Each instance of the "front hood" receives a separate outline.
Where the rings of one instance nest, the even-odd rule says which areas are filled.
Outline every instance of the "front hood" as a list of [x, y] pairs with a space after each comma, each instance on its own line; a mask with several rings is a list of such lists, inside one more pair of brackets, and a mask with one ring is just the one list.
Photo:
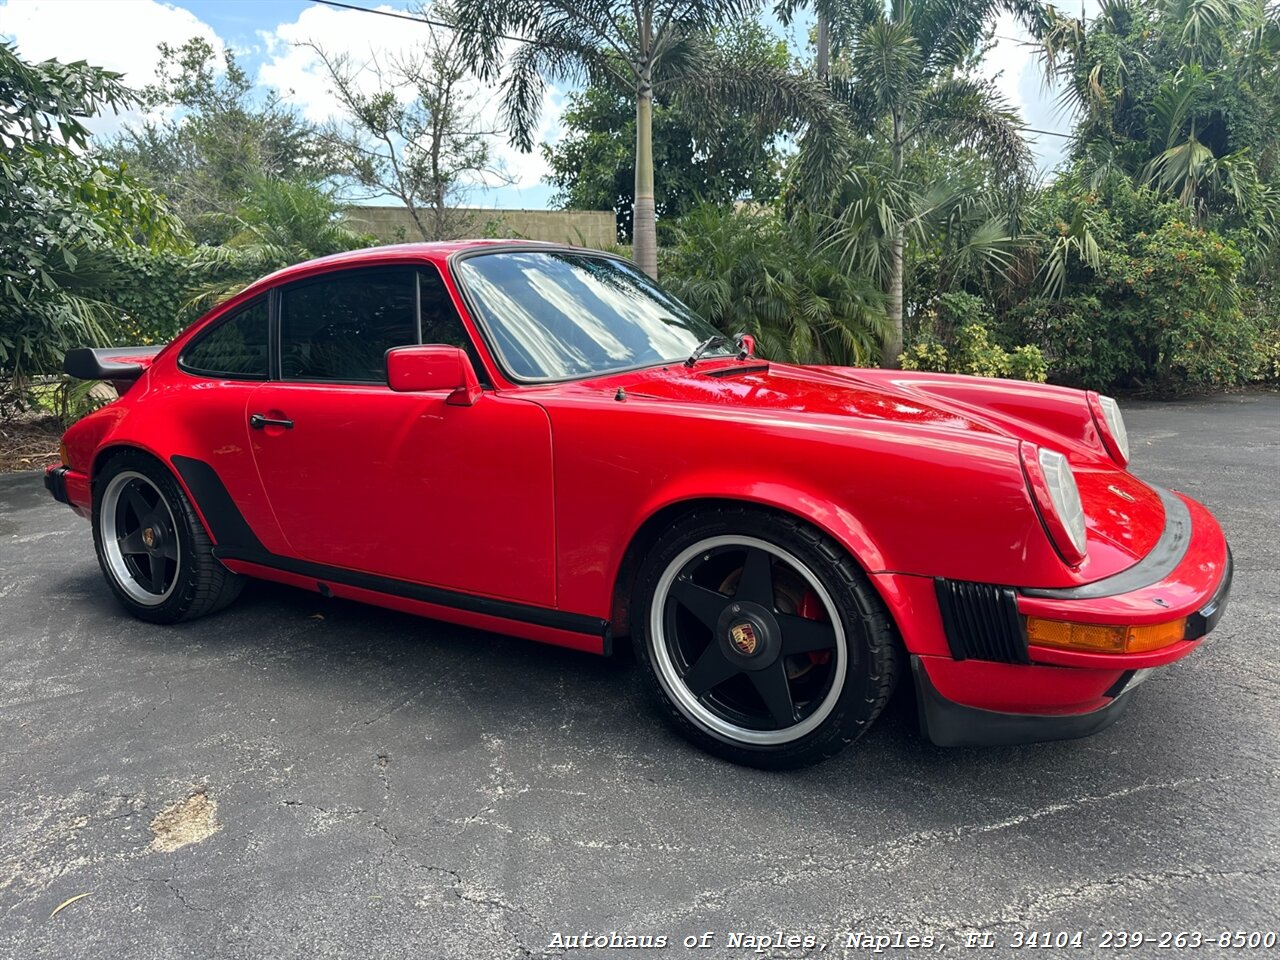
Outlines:
[[1077, 479], [1087, 519], [1091, 572], [1116, 572], [1148, 554], [1164, 526], [1163, 506], [1157, 493], [1111, 460], [1098, 434], [1083, 390], [1017, 381], [903, 371], [823, 367], [804, 367], [755, 361], [711, 360], [689, 368], [683, 365], [647, 369], [602, 381], [579, 381], [574, 388], [594, 391], [623, 389], [632, 400], [737, 409], [782, 420], [849, 418], [861, 426], [888, 430], [921, 428], [921, 444], [929, 445], [939, 429], [958, 435], [997, 435], [1056, 449], [1068, 456]]
[[705, 363], [691, 369], [683, 366], [644, 371], [626, 390], [635, 396], [685, 403], [702, 403], [783, 414], [845, 416], [986, 433], [1003, 433], [999, 428], [972, 409], [890, 384], [878, 384], [857, 376], [860, 371], [746, 362], [738, 363]]

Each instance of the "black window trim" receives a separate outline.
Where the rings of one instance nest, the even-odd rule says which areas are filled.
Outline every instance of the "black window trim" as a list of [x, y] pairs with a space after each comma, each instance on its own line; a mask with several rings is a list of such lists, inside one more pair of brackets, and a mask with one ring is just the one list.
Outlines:
[[[272, 317], [273, 313], [272, 303], [274, 290], [269, 290], [264, 294], [253, 298], [229, 310], [222, 316], [198, 332], [183, 348], [177, 359], [177, 365], [183, 372], [195, 377], [208, 380], [232, 380], [256, 383], [268, 382], [272, 379], [273, 365]], [[222, 373], [192, 367], [186, 361], [187, 355], [215, 332], [247, 311], [266, 302], [268, 317], [268, 357], [267, 372], [265, 376]]]
[[513, 373], [465, 279], [456, 267], [466, 260], [486, 255], [533, 252], [546, 253], [567, 253], [579, 256], [615, 261], [644, 274], [631, 259], [610, 252], [562, 244], [538, 242], [507, 243], [460, 249], [446, 258], [454, 283], [488, 350], [504, 377], [518, 385], [541, 386], [582, 381], [660, 367], [664, 368], [679, 362], [683, 358], [671, 358], [620, 368], [562, 377], [523, 377]]
[[[229, 310], [195, 335], [184, 347], [177, 361], [179, 368], [188, 375], [211, 380], [233, 380], [251, 383], [356, 386], [390, 389], [384, 380], [285, 379], [282, 370], [282, 335], [281, 312], [283, 295], [285, 291], [351, 272], [402, 269], [412, 270], [414, 279], [415, 345], [423, 345], [422, 289], [421, 274], [424, 269], [434, 270], [447, 296], [449, 292], [444, 270], [434, 261], [420, 256], [389, 263], [365, 264], [356, 263], [336, 270], [330, 270], [278, 284]], [[184, 361], [186, 354], [224, 324], [266, 301], [268, 314], [268, 372], [265, 377], [214, 373], [189, 367]], [[447, 297], [470, 349], [466, 351], [482, 388], [492, 390], [493, 386], [476, 343], [452, 297]], [[486, 332], [477, 324], [483, 338]], [[464, 299], [464, 303], [470, 311], [470, 304]]]

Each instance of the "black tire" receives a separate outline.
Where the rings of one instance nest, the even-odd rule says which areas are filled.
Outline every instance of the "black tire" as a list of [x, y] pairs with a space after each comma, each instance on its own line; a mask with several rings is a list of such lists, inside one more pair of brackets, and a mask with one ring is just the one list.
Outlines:
[[[127, 449], [113, 455], [94, 479], [92, 521], [95, 551], [106, 581], [120, 603], [134, 616], [144, 621], [167, 624], [194, 619], [216, 611], [230, 604], [240, 593], [245, 579], [226, 569], [212, 554], [212, 543], [178, 482], [160, 462], [142, 451]], [[108, 548], [108, 539], [115, 541], [115, 549]]]
[[[797, 768], [832, 757], [862, 735], [888, 702], [900, 672], [900, 657], [890, 614], [856, 562], [829, 536], [792, 516], [748, 507], [699, 510], [682, 518], [653, 546], [638, 572], [631, 606], [634, 646], [644, 682], [663, 715], [692, 743], [731, 762], [767, 769]], [[770, 603], [750, 603], [751, 596], [774, 598]], [[778, 676], [788, 693], [779, 700]], [[803, 608], [793, 599], [803, 590]], [[717, 617], [715, 612], [721, 600], [726, 606]]]

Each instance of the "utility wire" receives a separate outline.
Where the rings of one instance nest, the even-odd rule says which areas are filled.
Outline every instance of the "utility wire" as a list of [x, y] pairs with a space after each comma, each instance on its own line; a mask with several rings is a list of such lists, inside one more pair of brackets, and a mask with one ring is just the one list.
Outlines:
[[[421, 24], [426, 24], [450, 30], [458, 33], [467, 32], [474, 33], [478, 31], [466, 31], [456, 25], [430, 18], [392, 11], [367, 8], [334, 0], [312, 0], [314, 2], [335, 8], [389, 17]], [[499, 38], [536, 46], [545, 46], [559, 48], [559, 46], [524, 37], [504, 34], [493, 34]]]
[[[464, 32], [461, 28], [443, 21], [393, 11], [373, 9], [343, 2], [339, 0], [313, 0], [313, 2], [335, 8], [383, 16], [438, 27], [456, 32]], [[536, 46], [553, 46], [558, 49], [558, 45], [547, 44], [530, 38], [505, 34], [494, 34], [499, 38]], [[1074, 134], [1023, 127], [1026, 132], [1071, 139]], [[1015, 38], [1000, 38], [1012, 40]]]

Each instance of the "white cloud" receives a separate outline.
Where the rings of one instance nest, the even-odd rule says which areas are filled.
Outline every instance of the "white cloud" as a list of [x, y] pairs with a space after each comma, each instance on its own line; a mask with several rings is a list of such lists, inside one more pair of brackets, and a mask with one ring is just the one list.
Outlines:
[[[401, 19], [318, 6], [306, 7], [295, 20], [259, 34], [267, 55], [257, 74], [258, 83], [276, 88], [309, 119], [320, 123], [333, 117], [337, 111], [327, 71], [314, 51], [298, 44], [313, 42], [330, 54], [347, 54], [356, 68], [366, 65], [375, 54], [382, 61], [410, 52], [420, 36], [430, 29]], [[525, 155], [509, 145], [505, 134], [492, 137], [492, 154], [507, 174], [515, 178], [514, 188], [525, 189], [537, 187], [548, 168], [538, 151]], [[497, 91], [473, 78], [466, 80], [467, 88], [477, 93], [474, 103], [479, 112], [479, 125], [485, 129], [500, 129]], [[541, 122], [534, 142], [553, 141], [558, 134], [562, 95], [550, 86], [544, 98]], [[368, 71], [358, 75], [366, 93], [376, 89], [376, 78]], [[485, 205], [494, 198], [479, 189], [469, 198], [470, 204]], [[404, 12], [399, 8], [383, 5], [378, 10]], [[516, 190], [506, 188], [494, 192], [509, 196]]]
[[[1017, 111], [1024, 124], [1042, 131], [1069, 133], [1074, 123], [1075, 117], [1060, 105], [1059, 96], [1061, 89], [1056, 83], [1046, 83], [1035, 47], [1028, 32], [1013, 15], [1006, 12], [999, 17], [995, 26], [996, 41], [984, 60], [980, 72], [985, 76], [994, 79], [997, 89]], [[1067, 157], [1070, 140], [1050, 133], [1026, 132], [1026, 136], [1041, 172], [1049, 172]], [[1065, 16], [1082, 16], [1088, 21], [1098, 14], [1100, 0], [1080, 0], [1078, 12], [1061, 7], [1059, 12]]]
[[[994, 81], [995, 89], [1016, 113], [1024, 125], [1045, 129], [1043, 87], [1039, 65], [1028, 33], [1011, 13], [1003, 12], [995, 23], [995, 41], [981, 63], [979, 74]], [[1041, 171], [1047, 171], [1061, 160], [1064, 141], [1059, 138], [1029, 132], [1024, 135]]]
[[[115, 0], [109, 4], [96, 0], [10, 0], [0, 5], [0, 34], [17, 42], [19, 55], [30, 62], [54, 58], [64, 61], [85, 60], [92, 64], [123, 73], [127, 84], [138, 88], [153, 81], [159, 60], [158, 43], [180, 44], [199, 35], [221, 52], [224, 45], [213, 29], [187, 10], [154, 0]], [[138, 112], [97, 117], [88, 124], [95, 133], [110, 134], [126, 123], [140, 120]]]
[[995, 23], [995, 43], [982, 62], [981, 74], [994, 80], [996, 88], [1025, 121], [1028, 106], [1021, 96], [1021, 80], [1028, 67], [1035, 68], [1030, 48], [1024, 44], [1029, 38], [1011, 13], [1002, 12]]

